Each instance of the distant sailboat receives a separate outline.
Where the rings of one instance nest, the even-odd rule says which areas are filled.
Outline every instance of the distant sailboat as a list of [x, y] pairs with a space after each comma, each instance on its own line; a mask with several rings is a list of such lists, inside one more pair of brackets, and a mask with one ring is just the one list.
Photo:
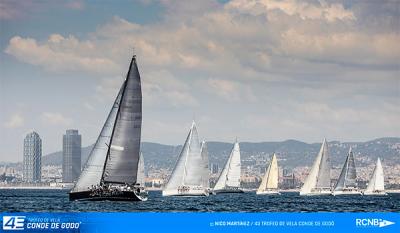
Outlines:
[[142, 101], [141, 82], [136, 60], [135, 54], [132, 58], [127, 76], [121, 87], [110, 112], [77, 182], [69, 195], [70, 200], [97, 200], [140, 201], [147, 200], [147, 193], [142, 185], [138, 180], [138, 171], [141, 135], [142, 113]]
[[330, 161], [327, 142], [325, 138], [317, 157], [314, 162], [309, 174], [306, 179], [300, 191], [300, 195], [331, 195], [330, 178]]
[[278, 170], [278, 166], [277, 159], [275, 153], [274, 153], [272, 157], [268, 167], [260, 185], [256, 193], [257, 195], [270, 194], [268, 195], [275, 194], [280, 194], [278, 190], [278, 175], [279, 177]]
[[348, 154], [348, 155], [344, 164], [338, 180], [335, 186], [333, 193], [333, 195], [359, 195], [362, 193], [358, 190], [356, 180], [356, 170], [352, 148], [350, 147]]
[[382, 166], [380, 158], [378, 158], [371, 178], [366, 189], [363, 193], [365, 195], [387, 195], [384, 188], [384, 175]]
[[214, 194], [223, 193], [242, 193], [243, 191], [240, 187], [241, 166], [240, 155], [240, 150], [239, 143], [236, 141], [234, 145], [228, 160], [225, 166], [220, 175], [216, 184], [213, 189]]
[[167, 183], [162, 192], [162, 196], [208, 196], [208, 192], [207, 187], [204, 187], [205, 166], [204, 162], [196, 126], [194, 121], [193, 122], [186, 140], [174, 169]]

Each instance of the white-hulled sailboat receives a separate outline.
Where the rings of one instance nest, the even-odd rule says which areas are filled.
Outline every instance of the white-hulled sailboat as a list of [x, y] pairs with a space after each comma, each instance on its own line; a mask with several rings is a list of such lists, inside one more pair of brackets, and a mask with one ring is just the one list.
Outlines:
[[277, 159], [275, 153], [274, 153], [272, 157], [268, 167], [260, 185], [257, 191], [256, 192], [257, 195], [278, 195], [280, 194], [278, 190], [278, 175], [279, 177]]
[[367, 187], [363, 193], [363, 195], [378, 195], [382, 196], [383, 195], [387, 195], [384, 188], [384, 174], [380, 158], [378, 158], [372, 175]]
[[147, 200], [147, 193], [138, 179], [138, 169], [140, 153], [141, 132], [142, 118], [142, 102], [141, 81], [138, 69], [135, 54], [131, 60], [129, 70], [125, 80], [122, 85], [101, 131], [78, 180], [74, 187], [69, 194], [70, 200], [92, 200], [97, 201], [101, 200], [122, 201], [140, 201]]
[[327, 142], [325, 138], [317, 157], [314, 162], [309, 174], [306, 179], [300, 191], [300, 195], [308, 196], [309, 195], [331, 195], [330, 178], [330, 161]]
[[350, 147], [348, 154], [348, 155], [344, 164], [337, 182], [334, 189], [333, 194], [334, 195], [361, 195], [361, 193], [357, 187], [356, 174], [356, 170], [352, 148]]
[[167, 183], [162, 192], [162, 196], [207, 196], [209, 195], [207, 187], [204, 187], [204, 182], [205, 168], [204, 161], [202, 156], [200, 143], [196, 126], [194, 120], [193, 122], [186, 140], [172, 173]]
[[213, 189], [213, 193], [217, 194], [220, 193], [243, 193], [243, 191], [240, 187], [241, 166], [240, 155], [240, 149], [239, 144], [236, 139], [228, 160], [217, 181]]

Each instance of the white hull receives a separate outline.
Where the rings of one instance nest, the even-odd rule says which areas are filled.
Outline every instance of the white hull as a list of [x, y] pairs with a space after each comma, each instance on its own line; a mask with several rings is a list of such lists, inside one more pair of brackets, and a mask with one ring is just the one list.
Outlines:
[[353, 190], [351, 191], [335, 191], [331, 194], [334, 196], [341, 195], [361, 195], [363, 194], [359, 191], [357, 190]]
[[259, 195], [281, 195], [281, 194], [280, 192], [276, 190], [277, 191], [270, 190], [267, 190], [263, 191], [257, 191], [256, 194]]
[[328, 190], [316, 190], [306, 193], [300, 192], [300, 196], [318, 196], [331, 195], [332, 193], [332, 191]]
[[162, 196], [179, 196], [183, 197], [200, 196], [209, 196], [209, 191], [203, 188], [197, 187], [188, 187], [188, 189], [165, 190], [162, 192]]
[[389, 195], [384, 191], [375, 191], [373, 192], [363, 192], [362, 195], [369, 196], [384, 196]]

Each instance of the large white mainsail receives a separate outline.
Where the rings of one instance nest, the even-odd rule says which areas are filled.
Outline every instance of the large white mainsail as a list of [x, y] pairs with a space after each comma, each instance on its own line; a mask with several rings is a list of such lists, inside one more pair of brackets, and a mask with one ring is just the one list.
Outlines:
[[163, 190], [162, 195], [165, 196], [197, 196], [208, 195], [208, 193], [203, 185], [203, 162], [198, 134], [196, 126], [194, 120], [193, 122], [186, 140], [174, 169], [166, 185]]
[[325, 138], [317, 157], [314, 162], [309, 174], [306, 179], [300, 191], [300, 195], [324, 195], [331, 194], [330, 181], [330, 161], [327, 142]]
[[350, 147], [348, 154], [348, 155], [342, 169], [337, 182], [334, 189], [333, 195], [342, 195], [357, 194], [361, 194], [358, 189], [357, 187], [356, 178], [356, 170], [352, 148]]
[[228, 160], [217, 181], [215, 187], [214, 185], [213, 191], [216, 193], [239, 192], [243, 192], [240, 188], [241, 165], [240, 156], [240, 150], [239, 143], [236, 141], [231, 152]]
[[363, 194], [366, 195], [387, 195], [387, 194], [384, 189], [384, 174], [380, 158], [378, 158], [373, 173], [366, 189]]
[[276, 154], [274, 153], [272, 157], [268, 167], [260, 185], [256, 193], [256, 194], [260, 195], [261, 194], [279, 194], [278, 187], [278, 181], [279, 175], [278, 170], [278, 166]]

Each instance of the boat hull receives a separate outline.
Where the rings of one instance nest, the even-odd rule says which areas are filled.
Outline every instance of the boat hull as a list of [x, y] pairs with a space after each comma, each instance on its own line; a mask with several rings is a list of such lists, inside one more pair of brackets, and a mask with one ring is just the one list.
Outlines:
[[244, 191], [242, 189], [238, 188], [224, 188], [226, 189], [213, 190], [213, 194], [231, 193], [244, 193]]
[[310, 192], [305, 193], [301, 192], [299, 193], [301, 197], [302, 196], [322, 196], [331, 195], [333, 191], [329, 190], [320, 189], [322, 190], [317, 189], [319, 190], [313, 190]]
[[69, 193], [69, 197], [70, 201], [80, 200], [81, 201], [106, 201], [104, 200], [113, 201], [145, 201], [149, 198], [147, 196], [147, 192], [145, 193], [141, 192], [140, 194], [134, 191], [123, 191], [113, 194], [96, 194], [91, 191], [84, 191], [80, 192], [73, 192]]
[[256, 194], [259, 195], [280, 195], [282, 194], [278, 191], [271, 191], [273, 190], [269, 191], [268, 190], [264, 191], [257, 191]]
[[165, 190], [162, 192], [162, 196], [174, 196], [185, 197], [204, 196], [209, 196], [209, 191], [203, 188], [187, 186], [186, 187], [185, 185], [186, 189], [183, 189], [179, 188], [175, 190]]
[[346, 195], [362, 195], [362, 193], [360, 191], [356, 190], [352, 190], [350, 191], [333, 191], [332, 194], [333, 196]]
[[362, 195], [369, 196], [387, 196], [388, 194], [384, 191], [376, 191], [374, 192], [363, 192]]

